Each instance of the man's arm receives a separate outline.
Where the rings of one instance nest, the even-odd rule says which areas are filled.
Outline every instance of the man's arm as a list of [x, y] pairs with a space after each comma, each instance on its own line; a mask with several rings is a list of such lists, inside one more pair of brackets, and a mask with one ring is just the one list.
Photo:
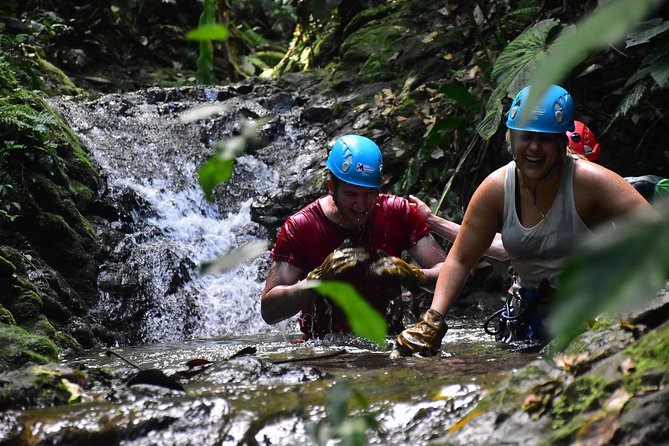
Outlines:
[[308, 303], [312, 295], [310, 291], [301, 287], [300, 279], [305, 275], [303, 270], [287, 262], [279, 261], [273, 261], [268, 272], [264, 291], [261, 296], [261, 314], [264, 320], [269, 324], [273, 324], [297, 314], [301, 310], [304, 305]]
[[421, 268], [421, 270], [427, 279], [426, 289], [433, 291], [436, 283], [441, 267], [446, 256], [445, 252], [431, 234], [428, 235], [419, 240], [416, 245], [408, 250], [411, 256]]
[[[452, 243], [454, 242], [460, 230], [461, 226], [455, 222], [439, 217], [433, 213], [429, 206], [417, 197], [410, 195], [410, 199], [426, 222], [430, 228], [431, 231], [446, 239]], [[504, 249], [500, 233], [496, 233], [494, 240], [484, 255], [497, 259], [497, 260], [504, 261], [509, 259], [508, 253]]]

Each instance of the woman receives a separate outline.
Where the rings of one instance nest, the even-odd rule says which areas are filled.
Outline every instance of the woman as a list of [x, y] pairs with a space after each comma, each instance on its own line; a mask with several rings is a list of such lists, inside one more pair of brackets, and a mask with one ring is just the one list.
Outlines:
[[406, 355], [416, 352], [425, 355], [437, 354], [447, 327], [443, 317], [459, 293], [472, 268], [489, 247], [498, 231], [502, 233], [503, 244], [517, 277], [517, 285], [523, 294], [538, 295], [540, 313], [550, 292], [556, 285], [561, 267], [573, 247], [596, 226], [627, 213], [649, 207], [647, 201], [619, 175], [599, 165], [567, 155], [567, 131], [574, 131], [574, 105], [569, 93], [561, 87], [552, 85], [533, 110], [523, 110], [529, 94], [529, 86], [520, 91], [513, 101], [506, 122], [513, 161], [489, 175], [476, 190], [466, 211], [458, 236], [440, 271], [431, 307], [416, 326], [403, 331], [396, 339], [397, 354]]

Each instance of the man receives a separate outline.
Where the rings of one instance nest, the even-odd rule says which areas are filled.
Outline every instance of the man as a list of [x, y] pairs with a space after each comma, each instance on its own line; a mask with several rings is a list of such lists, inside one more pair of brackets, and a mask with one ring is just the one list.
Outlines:
[[[272, 261], [261, 298], [261, 311], [263, 319], [270, 324], [278, 322], [300, 312], [300, 326], [304, 339], [319, 338], [329, 333], [343, 333], [351, 331], [342, 311], [325, 298], [302, 286], [303, 280], [342, 280], [350, 282], [369, 303], [386, 317], [391, 334], [401, 332], [400, 296], [402, 284], [411, 289], [433, 287], [445, 255], [416, 209], [403, 198], [379, 193], [382, 175], [382, 157], [378, 146], [370, 139], [356, 135], [345, 135], [336, 140], [329, 154], [326, 164], [330, 172], [326, 182], [328, 194], [321, 197], [287, 219], [278, 235], [276, 244], [270, 254]], [[403, 251], [407, 251], [420, 267], [410, 264], [400, 258]]]

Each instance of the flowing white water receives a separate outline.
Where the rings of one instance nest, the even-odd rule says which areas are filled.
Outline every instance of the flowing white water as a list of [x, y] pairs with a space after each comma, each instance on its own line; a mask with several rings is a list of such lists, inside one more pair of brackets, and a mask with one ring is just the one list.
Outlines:
[[[114, 252], [128, 251], [116, 264], [102, 264], [101, 275], [109, 283], [132, 284], [130, 296], [120, 297], [103, 289], [94, 313], [103, 324], [108, 320], [123, 321], [120, 314], [131, 314], [141, 342], [161, 342], [192, 338], [204, 338], [262, 333], [274, 329], [261, 319], [259, 305], [267, 259], [267, 252], [263, 257], [243, 263], [231, 270], [220, 274], [202, 275], [198, 269], [203, 263], [263, 237], [261, 228], [251, 222], [250, 209], [252, 197], [276, 186], [279, 174], [253, 156], [243, 155], [237, 159], [234, 173], [223, 198], [225, 209], [235, 209], [230, 212], [222, 211], [221, 200], [216, 205], [207, 201], [197, 181], [197, 170], [211, 152], [211, 122], [182, 123], [176, 113], [165, 113], [166, 103], [151, 104], [141, 98], [125, 95], [120, 99], [113, 96], [89, 103], [61, 102], [57, 107], [107, 175], [108, 196], [121, 199], [131, 191], [144, 205], [131, 213], [134, 220], [130, 226], [120, 221], [111, 224], [124, 233], [123, 240], [116, 245]], [[189, 103], [172, 107], [180, 111], [200, 104]]]

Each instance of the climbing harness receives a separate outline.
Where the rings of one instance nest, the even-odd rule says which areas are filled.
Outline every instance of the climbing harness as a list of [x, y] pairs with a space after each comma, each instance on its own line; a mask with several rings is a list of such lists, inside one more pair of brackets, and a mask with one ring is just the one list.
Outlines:
[[[539, 299], [544, 296], [550, 288], [547, 281], [543, 282], [538, 288], [524, 288], [520, 286], [518, 276], [514, 273], [504, 306], [491, 315], [484, 323], [484, 329], [487, 334], [495, 336], [496, 340], [512, 345], [527, 344], [546, 344], [547, 338], [539, 312], [538, 307]], [[496, 321], [498, 326], [493, 327]]]

